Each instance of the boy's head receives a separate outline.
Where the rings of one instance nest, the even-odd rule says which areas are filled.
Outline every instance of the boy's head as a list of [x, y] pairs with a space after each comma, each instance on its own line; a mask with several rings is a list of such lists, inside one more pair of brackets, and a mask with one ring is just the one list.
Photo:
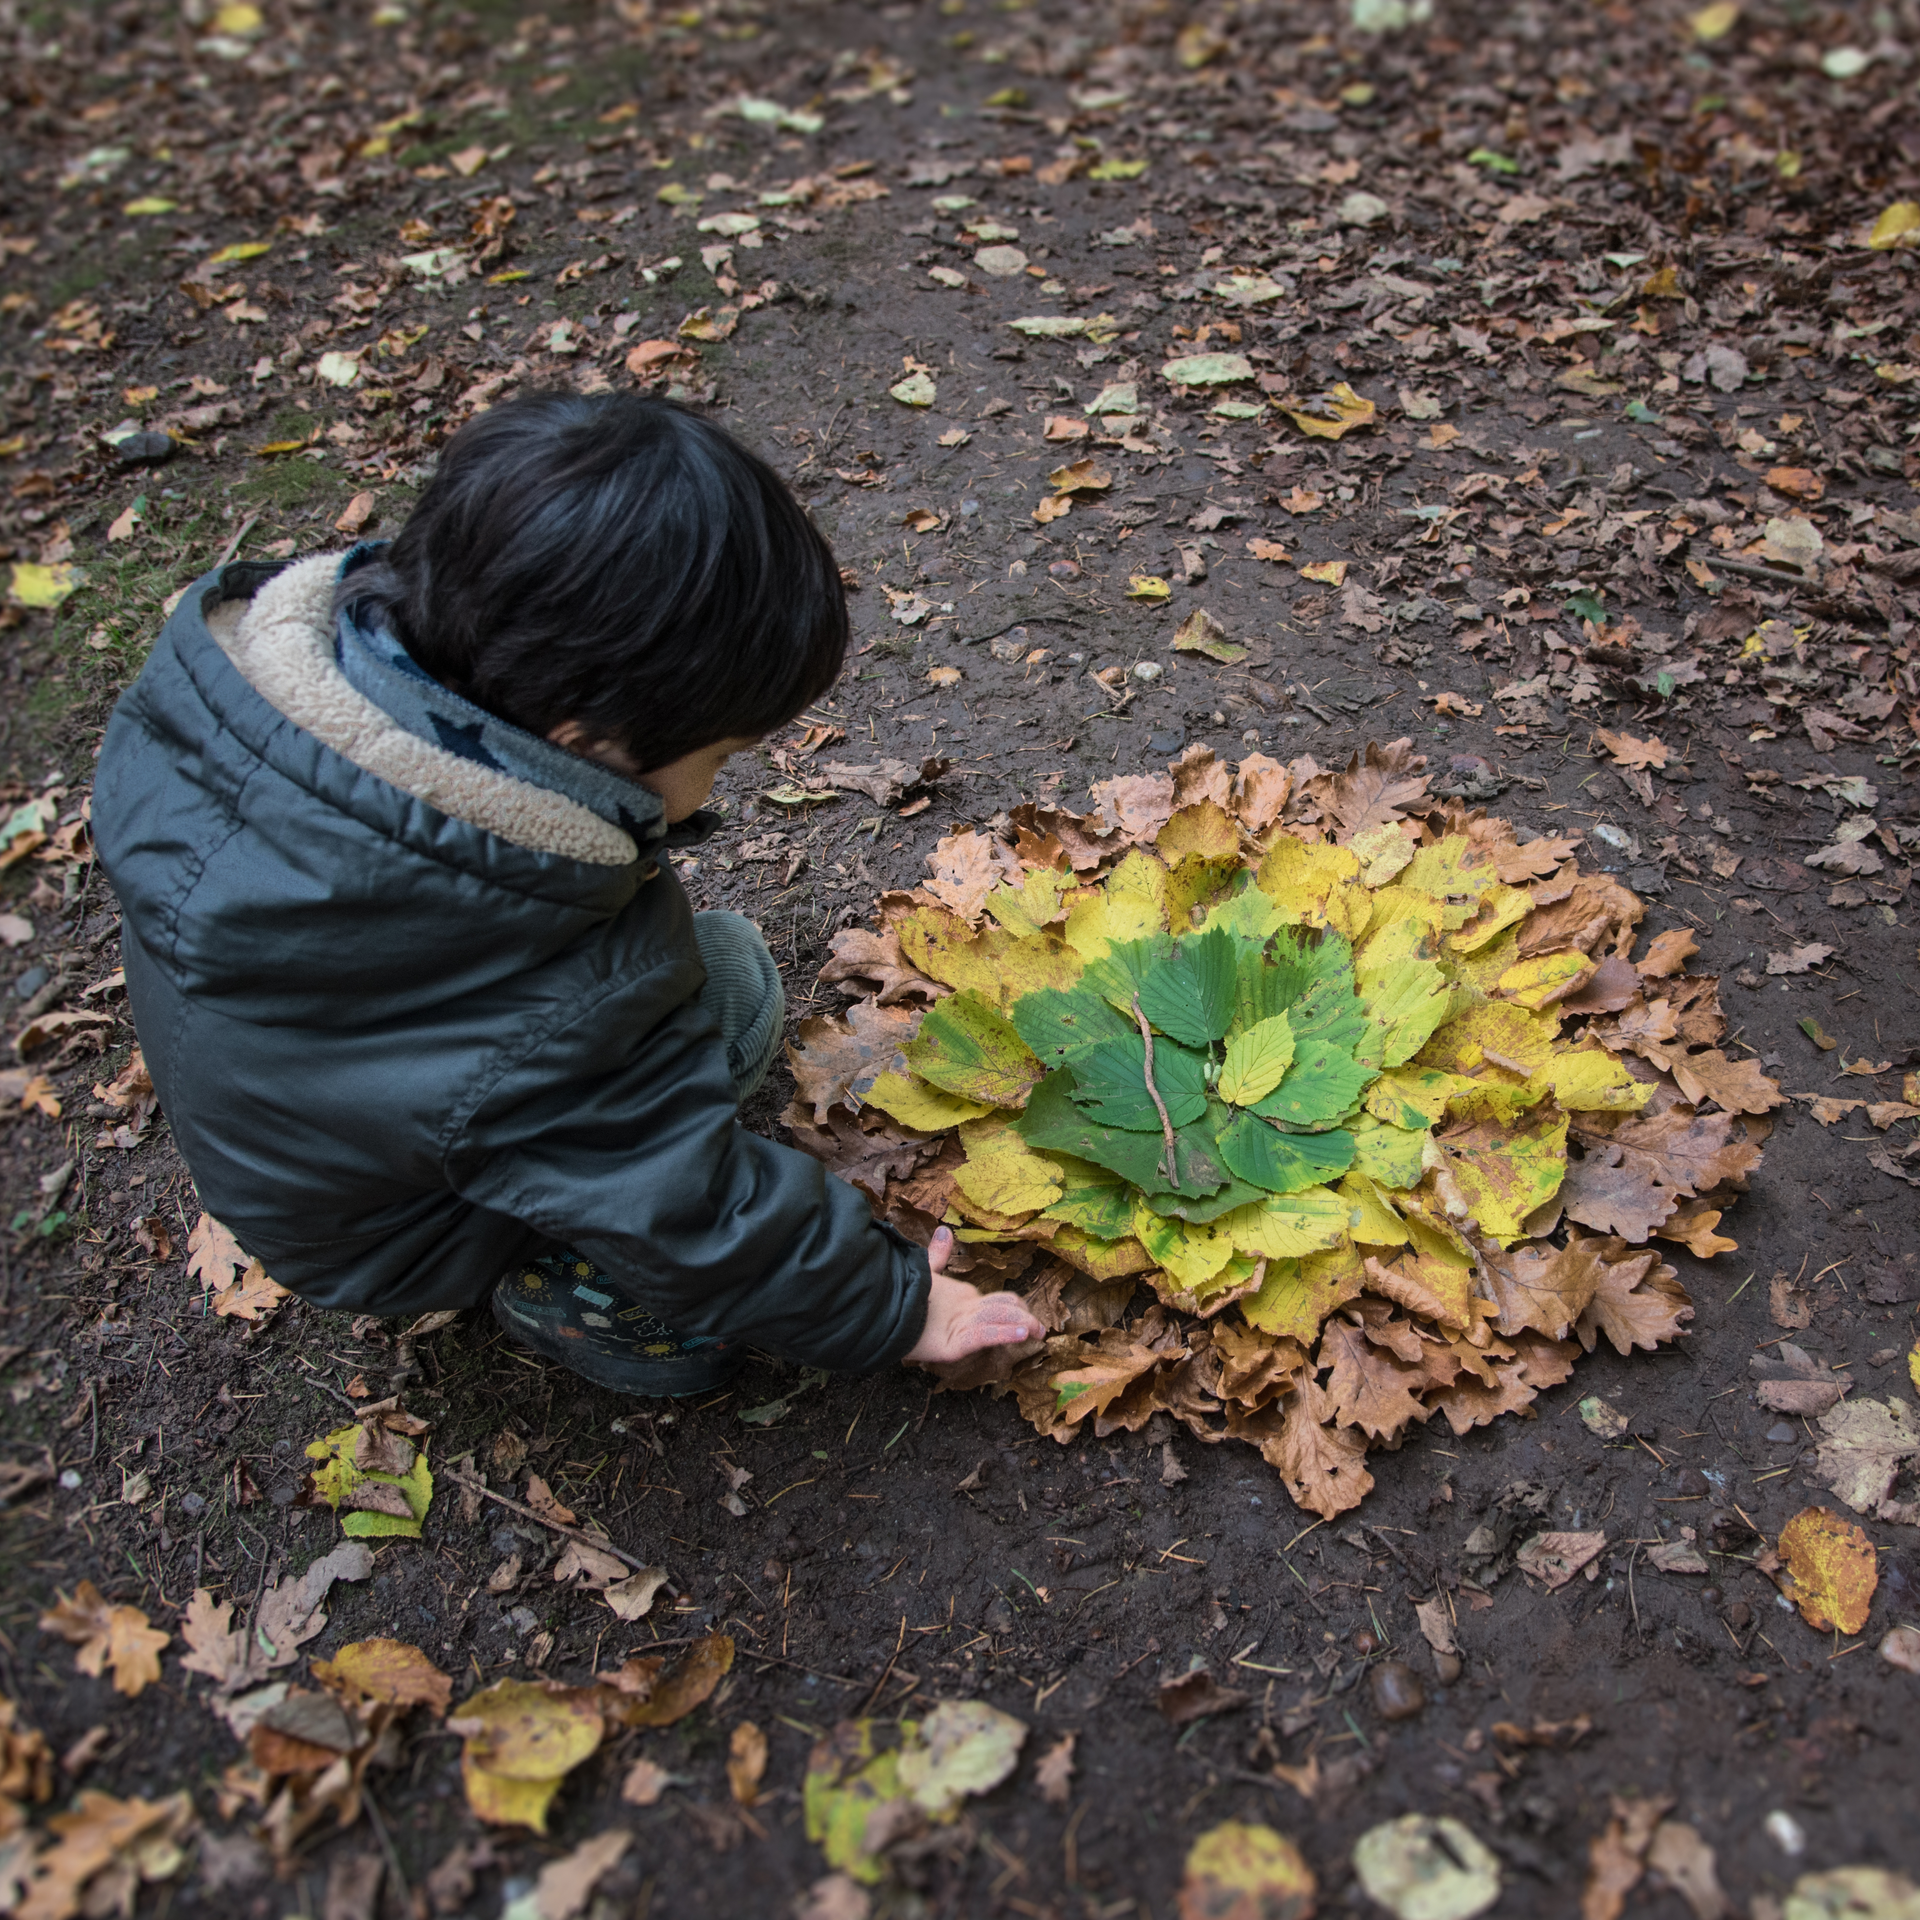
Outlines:
[[631, 396], [541, 394], [506, 403], [480, 416], [452, 436], [418, 505], [384, 556], [342, 582], [342, 600], [375, 606], [424, 670], [487, 711], [638, 778], [680, 770], [679, 793], [662, 792], [671, 818], [710, 760], [705, 788], [723, 756], [791, 719], [837, 679], [849, 637], [844, 595], [832, 552], [778, 475], [719, 428], [672, 403]]

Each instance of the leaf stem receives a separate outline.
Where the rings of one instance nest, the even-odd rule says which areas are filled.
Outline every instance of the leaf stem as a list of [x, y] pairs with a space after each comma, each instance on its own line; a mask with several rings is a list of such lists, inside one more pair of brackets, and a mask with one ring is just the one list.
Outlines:
[[1165, 1152], [1159, 1169], [1177, 1191], [1180, 1185], [1177, 1163], [1175, 1132], [1168, 1111], [1154, 1080], [1154, 1043], [1150, 1025], [1141, 1008], [1138, 992], [1132, 996], [1131, 1006], [1143, 1039], [1145, 1085], [1159, 1116], [1165, 1142]]

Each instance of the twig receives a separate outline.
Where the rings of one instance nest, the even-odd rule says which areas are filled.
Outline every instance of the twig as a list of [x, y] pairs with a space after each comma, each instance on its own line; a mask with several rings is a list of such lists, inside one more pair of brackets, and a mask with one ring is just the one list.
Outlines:
[[259, 522], [260, 515], [248, 516], [234, 535], [225, 550], [209, 571], [218, 572], [225, 568], [235, 557], [246, 537]]
[[1145, 1085], [1159, 1116], [1165, 1142], [1165, 1153], [1159, 1169], [1177, 1191], [1180, 1185], [1177, 1161], [1175, 1132], [1166, 1106], [1154, 1080], [1154, 1044], [1150, 1025], [1141, 1008], [1139, 996], [1136, 991], [1132, 997], [1132, 1009], [1143, 1039]]
[[457, 1484], [505, 1507], [515, 1513], [549, 1529], [614, 1557], [638, 1571], [647, 1571], [648, 1564], [614, 1545], [606, 1539], [554, 1521], [523, 1504], [487, 1488], [477, 1480], [449, 1469], [449, 1476]]

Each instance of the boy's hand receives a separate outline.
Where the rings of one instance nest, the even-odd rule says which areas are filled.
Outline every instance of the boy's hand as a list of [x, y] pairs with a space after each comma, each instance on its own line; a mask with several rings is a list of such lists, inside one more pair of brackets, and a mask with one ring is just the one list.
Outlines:
[[947, 1277], [943, 1270], [954, 1246], [951, 1231], [944, 1227], [937, 1230], [928, 1249], [933, 1278], [925, 1325], [919, 1340], [904, 1357], [905, 1364], [935, 1364], [955, 1362], [988, 1347], [1016, 1344], [1043, 1336], [1045, 1328], [1010, 1291], [984, 1295], [964, 1281]]

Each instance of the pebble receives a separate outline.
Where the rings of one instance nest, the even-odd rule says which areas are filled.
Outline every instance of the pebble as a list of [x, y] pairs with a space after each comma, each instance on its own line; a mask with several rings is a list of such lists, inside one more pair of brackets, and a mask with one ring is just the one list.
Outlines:
[[1363, 1656], [1370, 1655], [1378, 1651], [1381, 1644], [1377, 1636], [1371, 1629], [1362, 1627], [1353, 1633], [1350, 1642], [1355, 1652]]
[[1772, 1444], [1782, 1444], [1790, 1442], [1798, 1438], [1798, 1429], [1784, 1421], [1778, 1421], [1768, 1428], [1765, 1435], [1766, 1440]]
[[30, 998], [51, 978], [49, 969], [42, 965], [34, 965], [21, 974], [14, 982], [14, 993], [22, 1000]]
[[1132, 668], [1132, 677], [1143, 684], [1150, 684], [1162, 677], [1163, 669], [1159, 663], [1152, 661], [1141, 661]]
[[1079, 579], [1082, 574], [1082, 567], [1072, 560], [1062, 559], [1050, 563], [1048, 567], [1049, 576], [1064, 583]]
[[1458, 1654], [1438, 1652], [1434, 1655], [1437, 1678], [1442, 1685], [1451, 1686], [1459, 1680], [1463, 1671], [1463, 1664]]
[[1382, 1718], [1391, 1721], [1409, 1719], [1421, 1713], [1426, 1705], [1425, 1691], [1417, 1674], [1402, 1661], [1386, 1661], [1374, 1667], [1367, 1678], [1372, 1705]]
[[1788, 1858], [1799, 1858], [1807, 1849], [1807, 1836], [1804, 1828], [1798, 1820], [1784, 1810], [1776, 1809], [1768, 1814], [1763, 1824], [1767, 1834]]
[[142, 431], [126, 435], [114, 443], [114, 453], [123, 464], [135, 466], [157, 466], [171, 459], [176, 451], [176, 442], [165, 432]]
[[982, 1619], [982, 1624], [988, 1632], [998, 1635], [1004, 1635], [1013, 1632], [1016, 1618], [1011, 1607], [1004, 1597], [996, 1597], [987, 1607]]

